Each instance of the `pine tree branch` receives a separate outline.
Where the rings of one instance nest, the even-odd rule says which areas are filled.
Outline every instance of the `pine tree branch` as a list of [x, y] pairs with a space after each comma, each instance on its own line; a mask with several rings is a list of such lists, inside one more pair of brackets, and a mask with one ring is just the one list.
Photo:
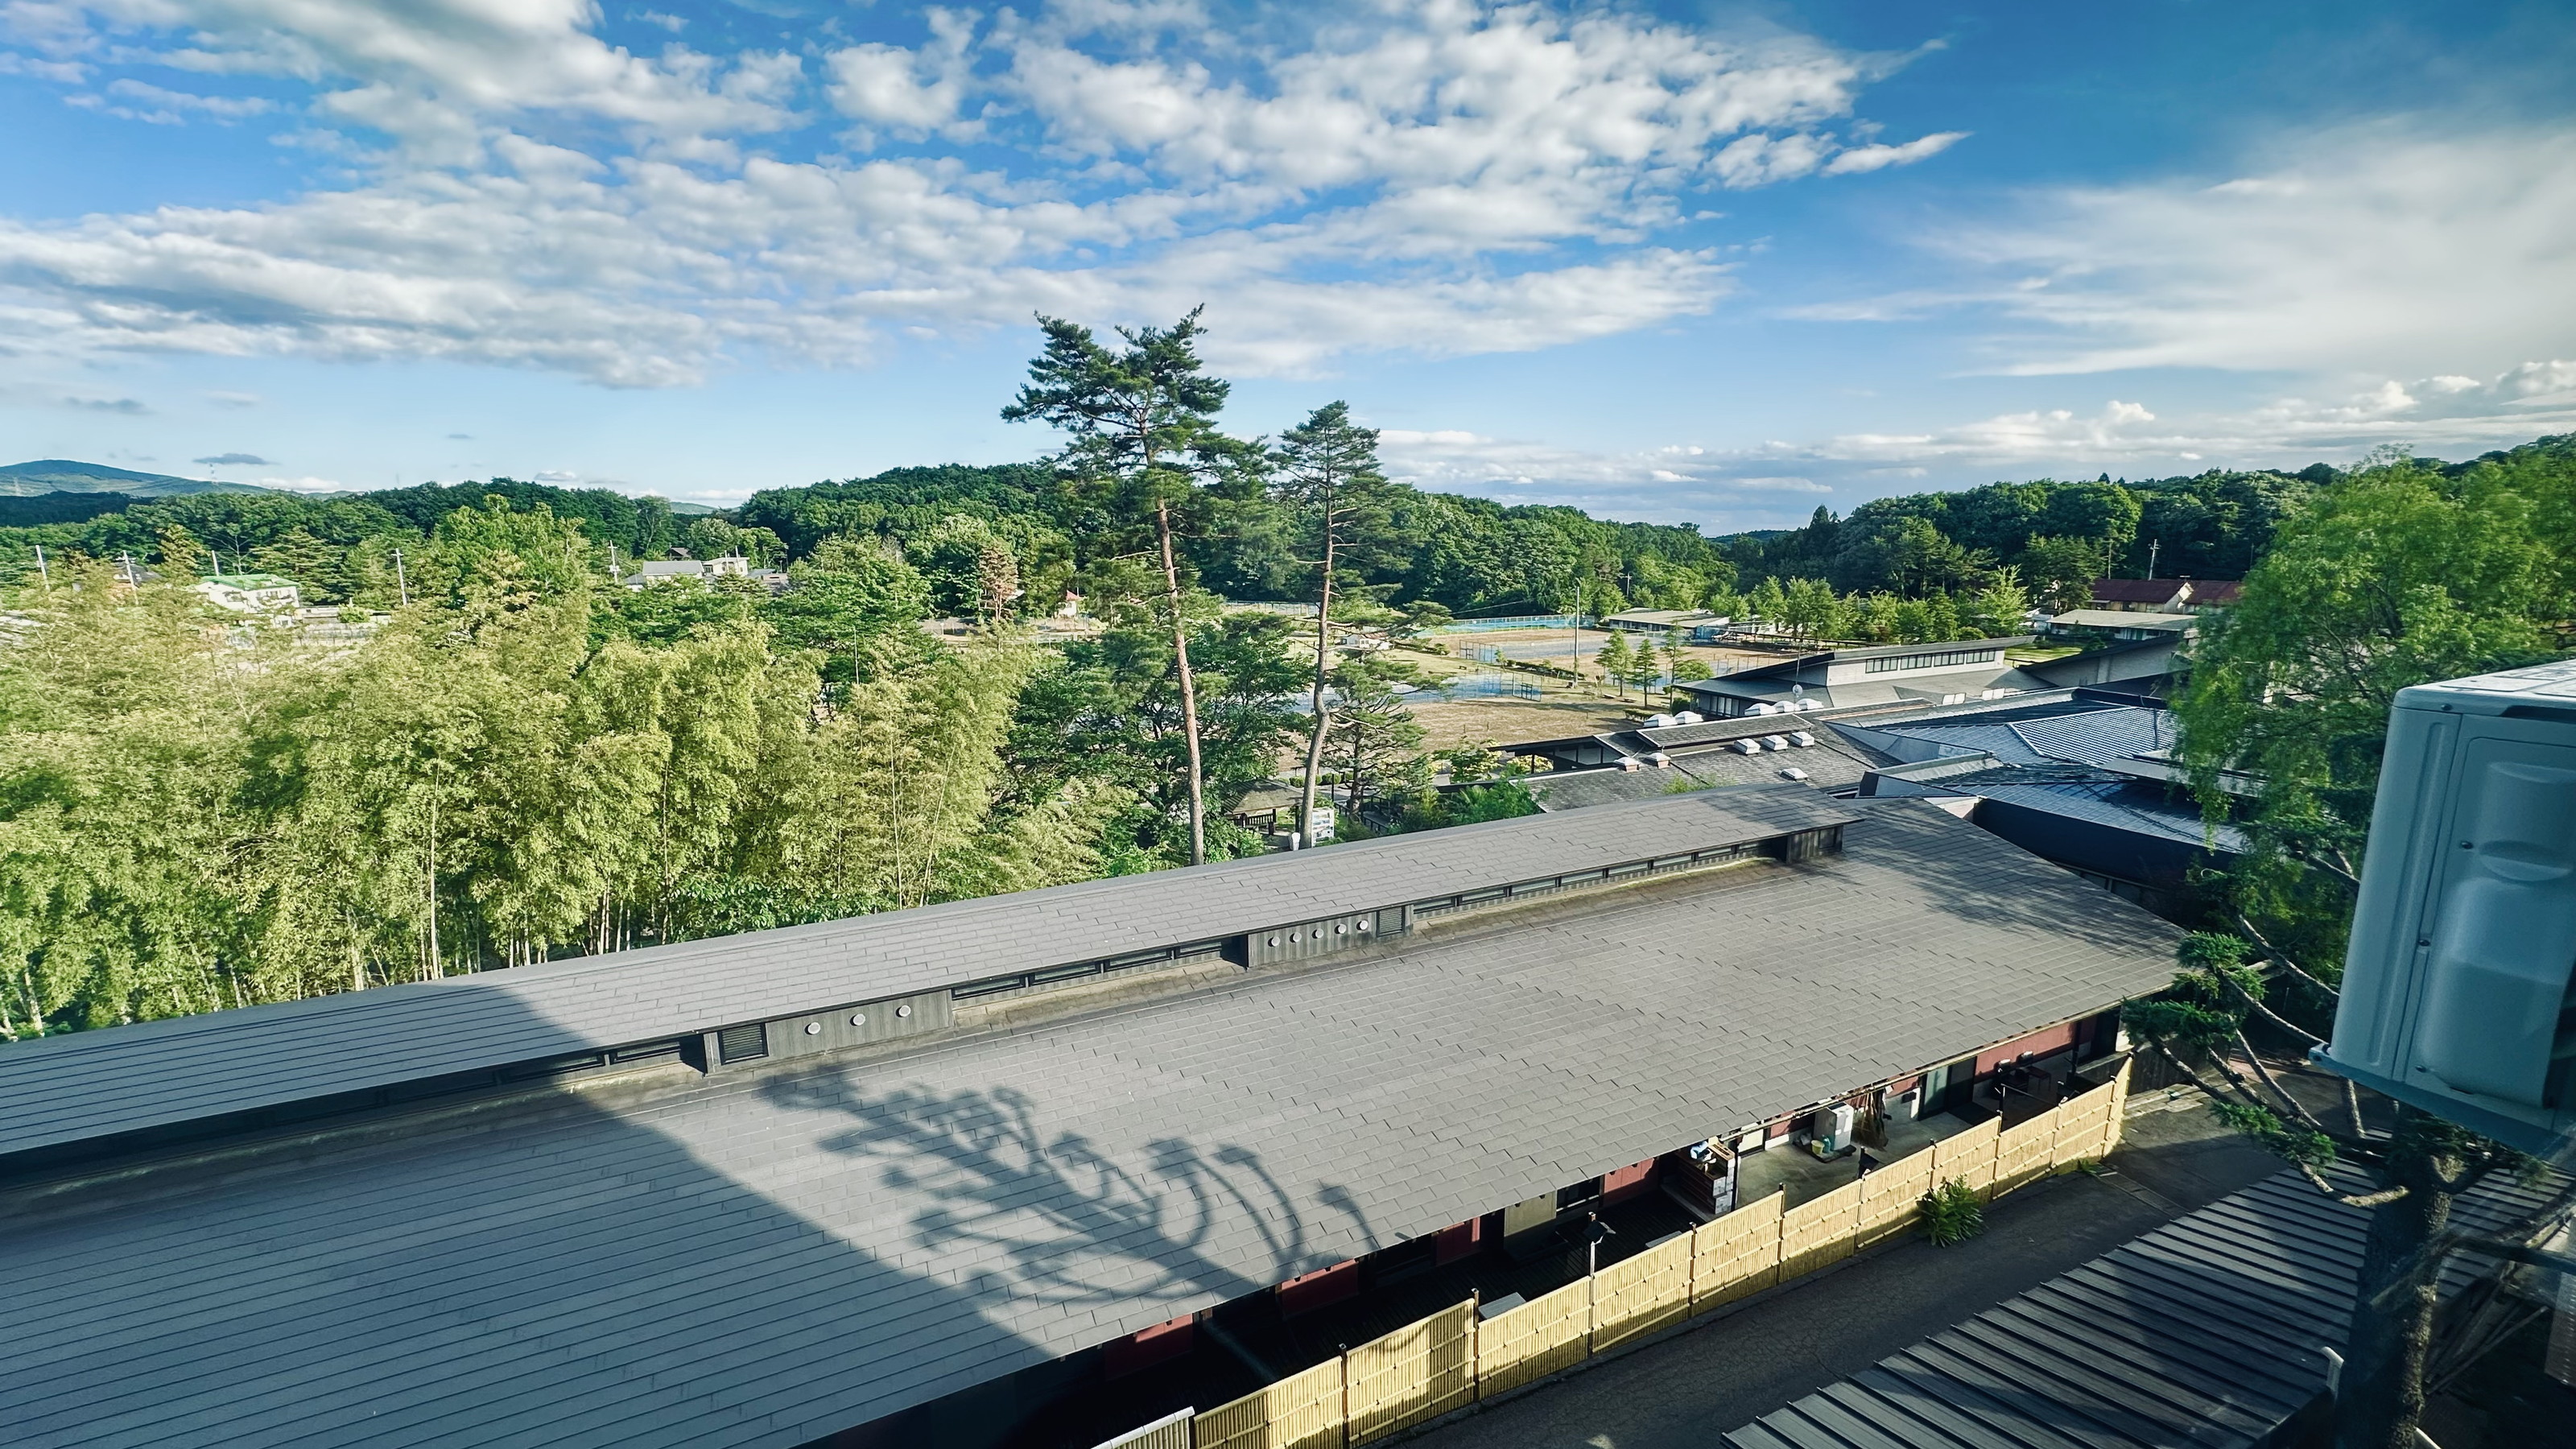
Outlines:
[[2319, 1121], [2275, 1079], [2247, 1040], [2241, 1026], [2232, 1033], [2235, 1043], [2245, 1054], [2249, 1064], [2258, 1078], [2287, 1107], [2295, 1118], [2315, 1131], [2330, 1137], [2335, 1135]]
[[2230, 913], [2238, 928], [2273, 960], [2332, 999], [2339, 1001], [2339, 990], [2325, 984], [2313, 974], [2299, 966], [2293, 957], [2270, 942], [2250, 921], [2241, 909], [2232, 909]]
[[2271, 1010], [2258, 999], [2222, 974], [2221, 979], [2226, 982], [2227, 988], [2250, 1008], [2274, 1026], [2314, 1045], [2324, 1045], [2326, 1040], [2292, 1024]]

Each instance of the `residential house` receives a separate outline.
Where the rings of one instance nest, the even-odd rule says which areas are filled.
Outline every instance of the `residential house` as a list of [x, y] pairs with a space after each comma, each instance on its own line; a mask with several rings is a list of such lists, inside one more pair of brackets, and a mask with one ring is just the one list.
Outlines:
[[294, 581], [277, 575], [261, 573], [232, 573], [199, 580], [193, 590], [214, 605], [234, 612], [267, 613], [296, 610], [300, 604], [300, 588]]
[[2093, 581], [2091, 597], [2094, 609], [2130, 612], [2167, 613], [2221, 609], [2234, 605], [2241, 591], [2240, 580], [2198, 580], [2186, 578], [2143, 579], [2100, 578]]
[[[622, 582], [630, 590], [685, 580], [713, 580], [719, 578], [747, 578], [751, 576], [750, 563], [746, 556], [733, 555], [704, 560], [682, 558], [648, 561], [639, 565], [636, 572], [625, 577]], [[777, 576], [782, 584], [785, 576]], [[764, 581], [773, 576], [764, 574]]]
[[1370, 1336], [1346, 1325], [1449, 1274], [1556, 1273], [1569, 1225], [1630, 1212], [1684, 1227], [1734, 1205], [1739, 1177], [1802, 1182], [1792, 1145], [1820, 1110], [1855, 1106], [1931, 1136], [1992, 1109], [1996, 1073], [2036, 1063], [2062, 1073], [2113, 1049], [2117, 1005], [2167, 983], [2174, 930], [1918, 800], [1838, 801], [1783, 787], [1709, 791], [22, 1042], [0, 1049], [0, 1329], [19, 1369], [0, 1390], [12, 1442], [400, 1445], [995, 1445], [1028, 1427], [1217, 1404]]

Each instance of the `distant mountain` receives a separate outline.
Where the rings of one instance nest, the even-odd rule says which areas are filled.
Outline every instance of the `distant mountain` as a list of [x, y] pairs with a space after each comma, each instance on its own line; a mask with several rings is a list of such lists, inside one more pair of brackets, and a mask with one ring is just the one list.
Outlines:
[[[364, 491], [301, 493], [255, 485], [133, 471], [74, 460], [35, 460], [0, 469], [0, 497], [30, 497], [47, 493], [117, 493], [132, 498], [154, 498], [209, 493], [254, 494], [295, 497], [316, 501], [363, 498]], [[666, 500], [672, 514], [682, 517], [704, 516], [723, 510], [703, 504]]]
[[165, 497], [216, 492], [278, 495], [282, 490], [237, 483], [140, 472], [70, 460], [38, 460], [0, 468], [0, 496], [25, 497], [51, 492], [74, 493], [116, 493], [137, 498]]

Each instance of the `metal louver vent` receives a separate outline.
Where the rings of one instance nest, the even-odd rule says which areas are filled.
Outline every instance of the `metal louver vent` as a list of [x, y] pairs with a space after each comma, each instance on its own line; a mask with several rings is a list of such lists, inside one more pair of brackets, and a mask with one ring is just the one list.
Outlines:
[[718, 1050], [722, 1061], [728, 1064], [758, 1059], [769, 1055], [765, 1024], [753, 1024], [723, 1029], [718, 1035]]

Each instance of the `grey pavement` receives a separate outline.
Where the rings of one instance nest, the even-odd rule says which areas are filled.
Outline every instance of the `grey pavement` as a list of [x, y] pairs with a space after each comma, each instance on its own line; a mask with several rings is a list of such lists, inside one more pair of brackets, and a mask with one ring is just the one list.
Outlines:
[[2127, 1121], [2123, 1147], [2103, 1177], [2073, 1174], [2034, 1185], [1990, 1207], [1986, 1233], [1966, 1244], [1942, 1250], [1917, 1241], [1858, 1260], [1673, 1337], [1593, 1364], [1407, 1441], [1412, 1449], [1705, 1449], [1727, 1431], [1867, 1367], [1892, 1353], [2281, 1169], [2280, 1161], [2227, 1134], [2203, 1110], [2143, 1111]]

